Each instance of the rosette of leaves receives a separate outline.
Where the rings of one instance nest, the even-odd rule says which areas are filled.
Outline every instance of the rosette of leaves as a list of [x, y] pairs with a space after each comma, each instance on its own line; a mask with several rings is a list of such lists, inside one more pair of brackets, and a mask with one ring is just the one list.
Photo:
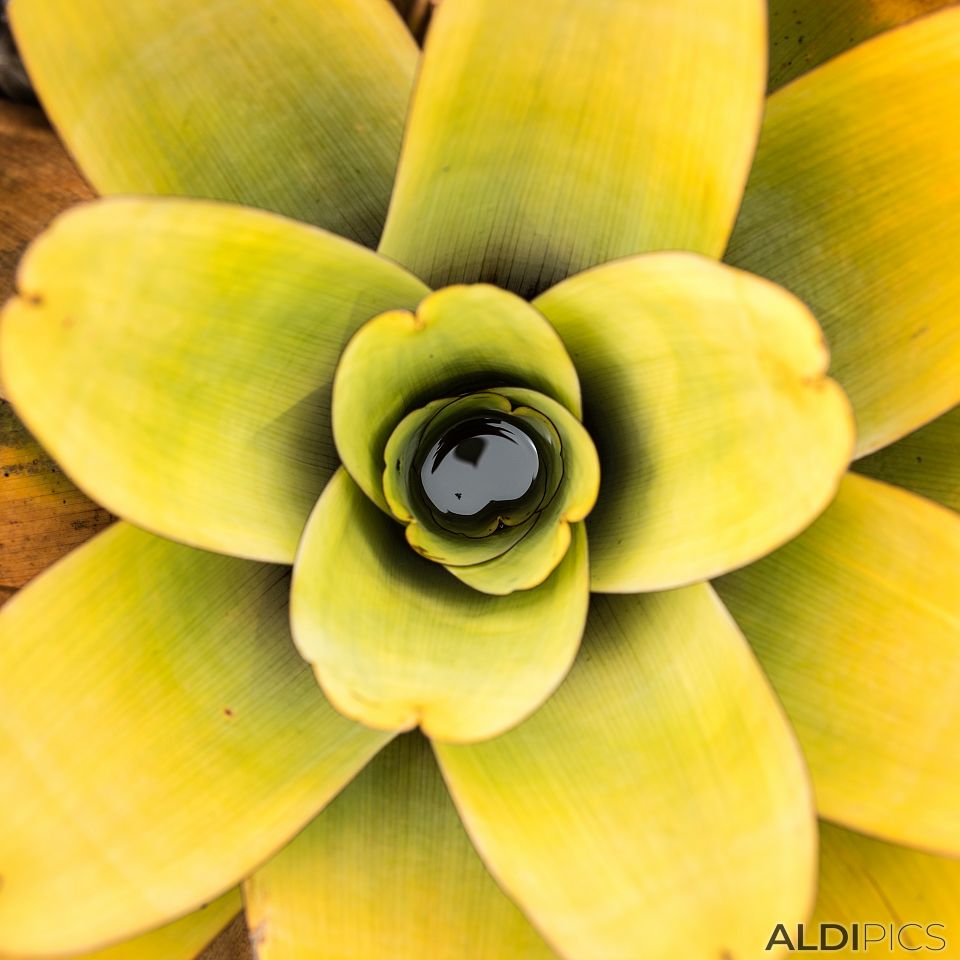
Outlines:
[[443, 0], [421, 53], [392, 7], [380, 0], [173, 2], [14, 0], [10, 13], [21, 52], [44, 105], [88, 179], [107, 198], [64, 214], [29, 250], [0, 326], [3, 387], [22, 418], [78, 485], [122, 520], [44, 574], [3, 608], [0, 650], [0, 950], [17, 957], [113, 950], [115, 955], [189, 957], [243, 903], [260, 958], [759, 958], [775, 925], [806, 919], [815, 893], [819, 815], [849, 829], [823, 828], [822, 906], [864, 904], [880, 873], [889, 911], [922, 889], [956, 891], [960, 828], [957, 455], [959, 162], [960, 14], [948, 10], [870, 39], [764, 98], [766, 27], [760, 0], [608, 0], [602, 4]]

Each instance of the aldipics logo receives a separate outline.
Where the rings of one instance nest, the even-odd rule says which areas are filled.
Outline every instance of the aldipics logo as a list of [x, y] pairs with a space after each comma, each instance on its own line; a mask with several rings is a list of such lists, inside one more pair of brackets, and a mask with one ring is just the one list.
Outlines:
[[844, 950], [867, 952], [885, 951], [889, 953], [902, 951], [915, 952], [923, 950], [938, 952], [946, 949], [945, 926], [941, 923], [906, 923], [898, 925], [868, 922], [846, 925], [835, 923], [822, 923], [810, 929], [799, 923], [792, 936], [785, 924], [777, 924], [765, 948], [767, 952], [779, 946], [786, 947], [791, 951], [824, 952]]

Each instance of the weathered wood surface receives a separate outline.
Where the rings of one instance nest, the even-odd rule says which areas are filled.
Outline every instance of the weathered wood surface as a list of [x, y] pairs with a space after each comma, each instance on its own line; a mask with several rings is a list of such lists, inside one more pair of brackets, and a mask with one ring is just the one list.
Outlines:
[[[0, 400], [0, 605], [34, 576], [109, 523], [111, 516], [79, 491], [32, 438], [7, 402]], [[15, 268], [26, 246], [59, 212], [76, 203], [95, 196], [81, 177], [38, 108], [0, 101], [0, 303], [14, 293]]]
[[239, 914], [211, 943], [196, 960], [256, 960], [251, 946], [243, 915]]
[[36, 442], [16, 416], [9, 403], [0, 400], [0, 603], [41, 571], [110, 523], [113, 516], [80, 492]]
[[93, 198], [94, 194], [79, 173], [48, 124], [39, 108], [0, 100], [0, 303], [12, 294], [16, 265], [28, 243], [60, 212], [73, 204]]

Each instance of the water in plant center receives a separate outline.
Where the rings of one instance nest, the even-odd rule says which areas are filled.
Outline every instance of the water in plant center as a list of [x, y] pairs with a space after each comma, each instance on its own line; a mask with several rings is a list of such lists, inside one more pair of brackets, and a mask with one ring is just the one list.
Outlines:
[[543, 466], [538, 448], [532, 437], [523, 429], [522, 422], [506, 415], [490, 415], [470, 418], [451, 427], [431, 447], [421, 463], [419, 477], [423, 493], [434, 514], [443, 525], [463, 532], [482, 531], [503, 516], [516, 515], [529, 516], [536, 508], [542, 492], [541, 473]]

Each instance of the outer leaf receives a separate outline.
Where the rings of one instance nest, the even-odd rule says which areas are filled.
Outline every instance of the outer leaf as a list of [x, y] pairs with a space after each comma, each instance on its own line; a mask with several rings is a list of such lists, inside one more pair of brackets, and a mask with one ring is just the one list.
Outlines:
[[765, 81], [763, 0], [526, 0], [444, 0], [432, 21], [407, 130], [396, 185], [380, 250], [434, 285], [484, 280], [529, 296], [570, 274], [616, 257], [658, 249], [689, 249], [716, 256], [722, 252], [735, 216], [755, 142]]
[[407, 729], [419, 723], [428, 735], [444, 740], [467, 741], [491, 737], [525, 717], [551, 693], [569, 669], [580, 642], [589, 596], [586, 538], [580, 525], [565, 560], [540, 587], [496, 598], [465, 587], [440, 566], [418, 556], [405, 542], [401, 527], [371, 504], [343, 469], [332, 478], [309, 521], [295, 565], [291, 609], [294, 637], [303, 656], [312, 663], [326, 694], [342, 712], [370, 726], [392, 730]]
[[878, 37], [821, 67], [769, 98], [755, 164], [727, 256], [730, 262], [780, 282], [807, 302], [823, 327], [831, 348], [834, 374], [851, 398], [858, 425], [857, 456], [867, 454], [909, 433], [960, 401], [960, 327], [955, 309], [960, 287], [955, 252], [960, 234], [960, 127], [943, 119], [960, 113], [960, 9], [949, 9]]
[[957, 572], [960, 568], [960, 516], [894, 487], [851, 474], [844, 481], [836, 501], [810, 529], [786, 547], [758, 563], [719, 581], [716, 587], [745, 632], [784, 703], [810, 766], [821, 815], [849, 826], [893, 840], [953, 854], [960, 853], [960, 823], [956, 815], [960, 792], [960, 612]]
[[[881, 951], [904, 957], [911, 953], [948, 956], [945, 946], [954, 944], [960, 921], [960, 861], [931, 855], [871, 839], [826, 823], [821, 823], [821, 859], [819, 893], [814, 923], [842, 924], [850, 930], [855, 923], [861, 927], [858, 948], [855, 952], [850, 941], [846, 950], [831, 951], [830, 956], [861, 958], [866, 950]], [[827, 942], [837, 943], [841, 936], [833, 931]], [[874, 941], [865, 948], [863, 940], [867, 934]], [[889, 932], [891, 923], [894, 929], [892, 945]]]
[[288, 577], [283, 569], [192, 550], [118, 523], [79, 549], [20, 593], [0, 613], [0, 809], [0, 857], [5, 881], [0, 895], [0, 952], [50, 954], [97, 947], [173, 919], [227, 889], [290, 837], [332, 797], [389, 738], [346, 721], [327, 704], [290, 641], [287, 616]]
[[332, 957], [408, 960], [541, 960], [554, 956], [518, 910], [497, 888], [475, 853], [453, 807], [425, 740], [418, 735], [403, 736], [385, 749], [301, 835], [247, 882], [245, 892], [251, 926], [257, 931], [259, 960], [325, 960]]
[[389, 513], [382, 487], [385, 446], [394, 429], [408, 411], [441, 398], [498, 385], [528, 386], [555, 399], [580, 416], [580, 394], [576, 371], [559, 337], [542, 316], [519, 298], [487, 285], [451, 287], [431, 294], [415, 310], [394, 310], [372, 319], [352, 338], [337, 369], [333, 398], [333, 428], [339, 453], [347, 470], [368, 496]]
[[416, 45], [387, 0], [287, 0], [279, 7], [270, 0], [233, 0], [229, 3], [197, 3], [187, 0], [135, 4], [122, 0], [14, 0], [9, 6], [18, 43], [41, 99], [80, 165], [99, 192], [195, 196], [241, 203], [306, 220], [372, 246], [377, 243], [390, 193], [416, 58]]
[[857, 472], [901, 486], [960, 511], [960, 406], [952, 410], [894, 444], [856, 462], [854, 468]]
[[[231, 917], [242, 908], [239, 890], [233, 889], [218, 899], [179, 919], [140, 936], [94, 952], [76, 956], [74, 960], [196, 960], [208, 960], [206, 954], [198, 958], [198, 953], [204, 949], [229, 922]], [[5, 960], [28, 960], [24, 958], [5, 957]]]
[[911, 19], [952, 4], [957, 0], [770, 0], [769, 21], [770, 44], [769, 89], [774, 90], [851, 47]]
[[330, 387], [337, 358], [347, 339], [367, 318], [391, 306], [415, 305], [426, 291], [417, 280], [370, 252], [329, 234], [261, 212], [199, 201], [118, 199], [98, 202], [67, 214], [35, 244], [18, 274], [21, 296], [7, 307], [0, 330], [0, 357], [6, 389], [26, 424], [80, 486], [113, 512], [157, 532], [205, 548], [277, 562], [291, 562], [306, 518], [337, 461], [329, 424]]
[[760, 956], [774, 923], [801, 920], [813, 893], [816, 830], [802, 762], [781, 711], [741, 636], [708, 586], [699, 585], [679, 591], [648, 596], [595, 597], [582, 653], [566, 681], [536, 714], [512, 731], [485, 743], [466, 746], [436, 745], [439, 762], [467, 828], [493, 875], [567, 960], [633, 957], [667, 960], [683, 957]]
[[559, 331], [581, 375], [586, 423], [601, 459], [601, 496], [589, 519], [592, 588], [600, 591], [625, 592], [665, 588], [711, 576], [747, 562], [773, 549], [808, 524], [831, 500], [852, 448], [852, 423], [846, 398], [826, 374], [828, 358], [818, 326], [802, 303], [774, 285], [705, 259], [683, 254], [658, 254], [618, 261], [574, 277], [540, 296], [534, 303]]

